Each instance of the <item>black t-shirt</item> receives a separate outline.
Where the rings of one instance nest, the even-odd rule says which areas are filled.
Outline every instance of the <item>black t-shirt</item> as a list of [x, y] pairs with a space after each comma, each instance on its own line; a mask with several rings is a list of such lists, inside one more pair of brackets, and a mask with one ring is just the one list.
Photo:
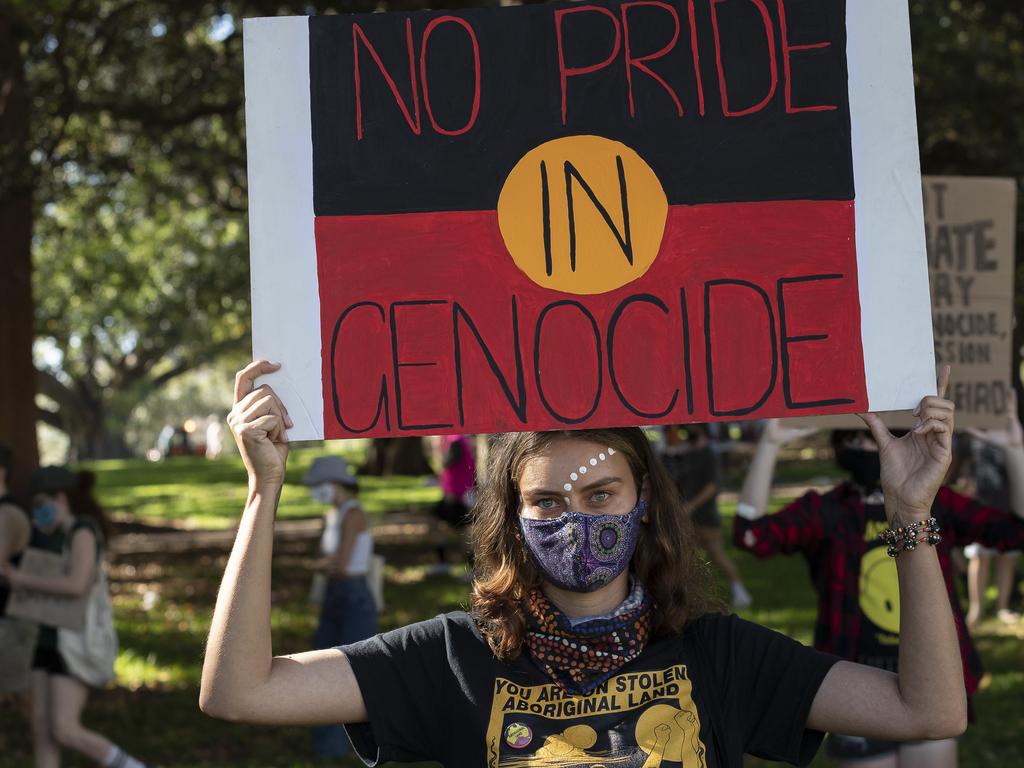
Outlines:
[[370, 766], [386, 762], [435, 760], [450, 768], [526, 768], [555, 765], [565, 768], [611, 765], [630, 767], [739, 768], [743, 752], [797, 764], [809, 763], [821, 742], [822, 733], [806, 730], [806, 720], [816, 692], [836, 658], [808, 648], [787, 637], [734, 616], [708, 615], [694, 622], [682, 635], [653, 641], [641, 655], [586, 697], [564, 694], [524, 653], [508, 664], [495, 658], [469, 615], [458, 611], [342, 647], [357, 678], [370, 722], [346, 726], [358, 755]]
[[900, 604], [897, 573], [895, 559], [887, 555], [887, 546], [879, 537], [880, 532], [889, 527], [883, 503], [870, 503], [866, 500], [864, 505], [865, 525], [865, 550], [861, 559], [860, 584], [858, 603], [861, 614], [860, 631], [857, 641], [857, 662], [896, 672], [898, 667]]

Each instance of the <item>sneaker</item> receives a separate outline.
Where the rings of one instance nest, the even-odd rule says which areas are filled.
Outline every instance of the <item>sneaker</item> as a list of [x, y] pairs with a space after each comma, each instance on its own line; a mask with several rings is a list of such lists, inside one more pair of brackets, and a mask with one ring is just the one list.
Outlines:
[[732, 591], [732, 598], [731, 600], [732, 608], [736, 610], [744, 610], [750, 608], [753, 602], [752, 597], [741, 581], [737, 581], [732, 583], [731, 587]]

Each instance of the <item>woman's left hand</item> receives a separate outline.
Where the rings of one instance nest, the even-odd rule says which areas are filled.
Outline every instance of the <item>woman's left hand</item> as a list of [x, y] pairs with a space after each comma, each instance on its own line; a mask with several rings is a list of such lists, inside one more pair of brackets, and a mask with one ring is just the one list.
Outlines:
[[871, 431], [880, 451], [882, 489], [886, 499], [886, 508], [890, 523], [903, 524], [929, 517], [933, 500], [946, 475], [952, 456], [952, 439], [954, 427], [954, 402], [944, 399], [950, 376], [950, 366], [944, 366], [940, 374], [938, 385], [938, 395], [923, 398], [914, 413], [918, 420], [913, 430], [898, 439], [891, 434], [880, 417], [872, 413], [860, 415]]

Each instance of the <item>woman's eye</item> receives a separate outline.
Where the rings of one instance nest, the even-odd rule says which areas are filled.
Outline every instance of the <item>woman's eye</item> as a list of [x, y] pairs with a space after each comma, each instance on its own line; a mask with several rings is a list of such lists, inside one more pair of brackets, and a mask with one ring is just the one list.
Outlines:
[[555, 509], [558, 505], [558, 501], [552, 498], [546, 498], [538, 501], [536, 504], [537, 507], [544, 510], [550, 510]]
[[610, 493], [606, 491], [598, 491], [592, 495], [592, 500], [599, 503], [602, 503], [610, 498]]

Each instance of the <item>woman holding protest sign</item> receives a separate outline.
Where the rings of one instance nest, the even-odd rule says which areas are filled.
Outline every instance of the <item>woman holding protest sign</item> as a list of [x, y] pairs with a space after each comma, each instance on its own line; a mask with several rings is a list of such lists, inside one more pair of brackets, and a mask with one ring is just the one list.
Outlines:
[[956, 635], [935, 552], [928, 511], [949, 463], [953, 405], [938, 397], [924, 398], [921, 429], [895, 440], [873, 414], [865, 417], [880, 445], [904, 607], [900, 675], [837, 659], [733, 616], [716, 615], [694, 552], [692, 529], [679, 512], [680, 499], [640, 430], [630, 428], [504, 435], [491, 452], [488, 477], [472, 523], [478, 569], [471, 613], [451, 613], [341, 648], [274, 657], [271, 645], [270, 616], [273, 521], [285, 473], [291, 418], [272, 390], [254, 381], [279, 366], [259, 360], [238, 374], [230, 423], [249, 473], [249, 496], [219, 594], [204, 664], [200, 704], [207, 713], [230, 720], [286, 724], [347, 723], [355, 747], [366, 760], [436, 760], [450, 766], [568, 766], [610, 762], [646, 768], [662, 765], [740, 766], [744, 752], [801, 764], [810, 761], [826, 729], [893, 739], [949, 737], [965, 729], [966, 709]]
[[8, 567], [3, 570], [14, 591], [27, 590], [65, 597], [86, 596], [84, 627], [77, 630], [40, 625], [33, 666], [31, 689], [31, 722], [36, 768], [52, 768], [60, 765], [62, 747], [75, 750], [107, 768], [146, 768], [143, 764], [102, 735], [83, 727], [80, 717], [91, 687], [101, 687], [113, 677], [117, 646], [108, 588], [103, 568], [106, 522], [103, 511], [91, 492], [96, 476], [89, 472], [75, 473], [59, 465], [36, 469], [31, 478], [33, 534], [30, 547], [64, 555], [64, 575], [48, 577]]

